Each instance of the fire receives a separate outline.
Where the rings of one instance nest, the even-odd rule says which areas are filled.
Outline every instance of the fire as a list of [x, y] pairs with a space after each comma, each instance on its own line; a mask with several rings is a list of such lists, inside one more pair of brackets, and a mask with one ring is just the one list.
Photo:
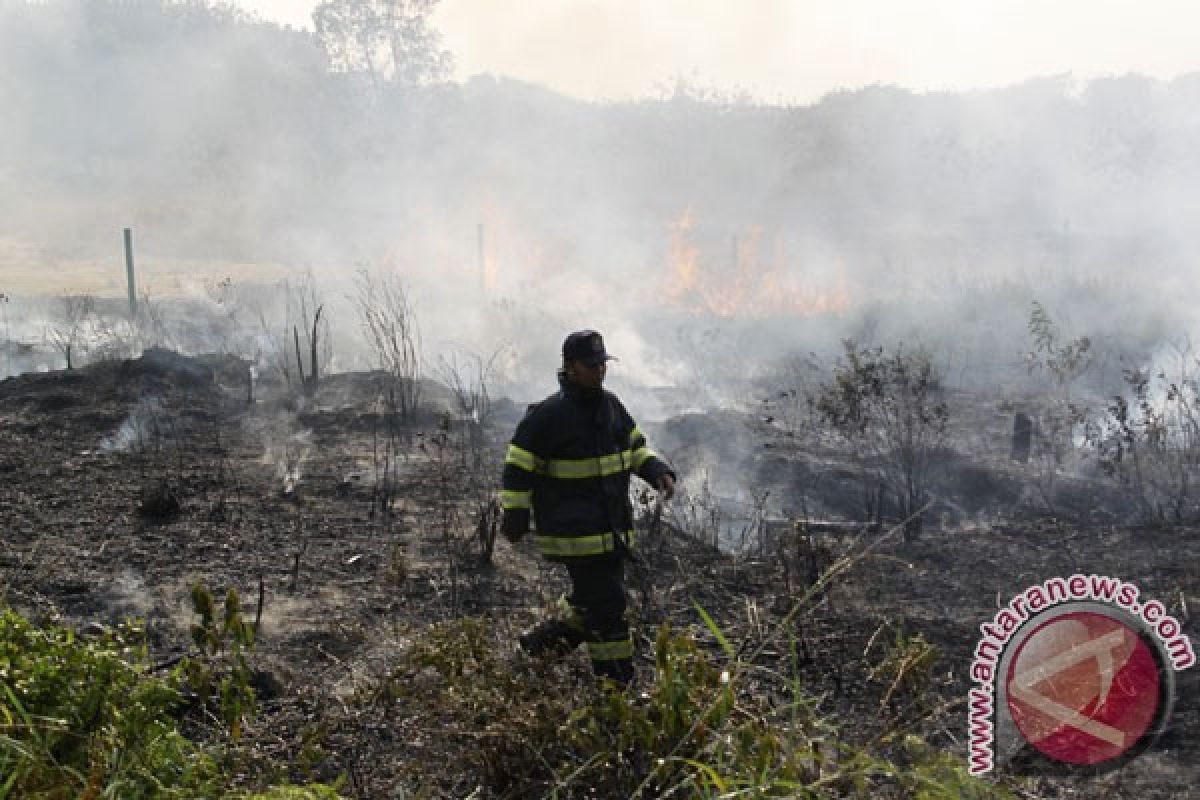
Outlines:
[[681, 299], [698, 290], [698, 249], [688, 243], [688, 235], [694, 225], [690, 207], [684, 213], [681, 218], [671, 226], [671, 262], [674, 272], [675, 282], [667, 287], [668, 294], [675, 299]]
[[500, 222], [499, 206], [492, 192], [487, 190], [482, 197], [480, 220], [476, 227], [476, 267], [478, 271], [479, 287], [483, 293], [489, 294], [496, 290], [499, 280], [499, 260], [498, 253], [500, 249], [498, 233], [505, 228]]
[[694, 215], [689, 207], [670, 227], [669, 270], [664, 292], [676, 307], [697, 313], [707, 313], [722, 317], [744, 316], [757, 317], [792, 314], [809, 315], [843, 312], [850, 307], [850, 295], [843, 272], [839, 268], [834, 286], [818, 287], [798, 285], [792, 276], [797, 270], [789, 269], [778, 241], [768, 261], [761, 256], [764, 228], [752, 225], [734, 237], [731, 252], [731, 266], [725, 269], [716, 268], [710, 260], [701, 261], [701, 250], [693, 241], [695, 234]]

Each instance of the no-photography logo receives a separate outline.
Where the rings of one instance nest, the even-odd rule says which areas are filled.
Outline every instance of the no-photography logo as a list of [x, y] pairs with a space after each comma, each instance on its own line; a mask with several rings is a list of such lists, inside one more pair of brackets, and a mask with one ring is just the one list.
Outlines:
[[1195, 664], [1194, 651], [1180, 624], [1159, 601], [1142, 602], [1136, 585], [1098, 575], [1074, 575], [1068, 578], [1053, 578], [1020, 593], [983, 626], [970, 671], [975, 685], [969, 696], [969, 771], [977, 776], [1030, 751], [1059, 764], [1098, 769], [1120, 765], [1144, 751], [1166, 726], [1174, 699], [1174, 673]]

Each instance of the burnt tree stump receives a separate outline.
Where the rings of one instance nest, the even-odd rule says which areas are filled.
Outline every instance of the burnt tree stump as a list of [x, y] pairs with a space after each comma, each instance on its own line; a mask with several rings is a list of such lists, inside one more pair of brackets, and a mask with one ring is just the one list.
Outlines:
[[1023, 412], [1015, 412], [1011, 445], [1011, 457], [1013, 461], [1020, 463], [1027, 463], [1030, 457], [1033, 429], [1033, 424], [1031, 418]]

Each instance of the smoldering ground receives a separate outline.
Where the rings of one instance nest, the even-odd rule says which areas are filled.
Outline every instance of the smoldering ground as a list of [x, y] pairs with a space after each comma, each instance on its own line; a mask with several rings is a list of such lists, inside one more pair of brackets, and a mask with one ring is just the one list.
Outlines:
[[[96, 294], [99, 303], [75, 343], [86, 377], [26, 374], [3, 391], [18, 499], [10, 508], [22, 601], [89, 612], [108, 602], [114, 614], [145, 611], [143, 585], [185, 586], [178, 562], [208, 564], [207, 577], [252, 593], [259, 577], [313, 596], [271, 601], [263, 626], [288, 655], [332, 673], [367, 639], [371, 620], [408, 602], [446, 615], [458, 589], [431, 532], [445, 504], [419, 494], [431, 456], [338, 491], [346, 474], [377, 471], [368, 434], [386, 418], [374, 377], [330, 379], [306, 396], [296, 371], [310, 370], [308, 328], [317, 304], [324, 309], [318, 349], [323, 374], [381, 368], [354, 301], [358, 271], [401, 280], [419, 324], [422, 378], [456, 425], [464, 416], [437, 365], [453, 358], [468, 385], [485, 362], [496, 421], [511, 429], [524, 405], [552, 391], [563, 335], [581, 327], [598, 327], [617, 356], [609, 381], [686, 480], [674, 522], [713, 528], [726, 546], [798, 523], [869, 522], [870, 487], [848, 443], [831, 437], [809, 402], [846, 362], [843, 341], [930, 354], [952, 418], [931, 486], [928, 531], [896, 565], [847, 590], [850, 608], [872, 584], [910, 601], [913, 617], [960, 649], [974, 627], [962, 620], [990, 606], [978, 587], [1006, 558], [1005, 591], [1026, 571], [1104, 559], [1111, 574], [1145, 571], [1152, 591], [1195, 604], [1195, 576], [1171, 562], [1162, 531], [1142, 540], [1121, 525], [1170, 511], [1172, 461], [1139, 495], [1100, 468], [1100, 450], [1045, 451], [1020, 464], [1010, 454], [1016, 412], [1046, 417], [1069, 399], [1103, 417], [1114, 397], [1135, 398], [1126, 373], [1192, 364], [1187, 337], [1197, 334], [1195, 272], [1200, 77], [1163, 82], [1132, 75], [1083, 83], [1058, 75], [986, 92], [920, 94], [889, 86], [834, 92], [810, 106], [782, 107], [680, 83], [656, 99], [590, 104], [504, 78], [374, 85], [363, 75], [336, 69], [318, 38], [201, 6], [65, 2], [0, 6], [0, 149], [0, 279], [7, 373], [61, 369], [54, 333], [70, 333], [57, 294]], [[145, 361], [128, 373], [115, 365], [154, 344], [192, 355], [225, 351], [234, 360], [202, 362], [222, 399], [193, 420], [216, 427], [191, 443], [212, 459], [199, 466], [175, 467], [187, 425], [168, 430], [158, 462], [132, 443], [192, 401], [164, 395], [181, 375]], [[139, 521], [138, 538], [125, 537], [135, 488], [111, 466], [128, 457], [144, 472], [177, 468], [189, 535]], [[40, 556], [88, 566], [73, 538], [99, 538], [123, 563], [109, 600], [43, 578]], [[1086, 336], [1088, 367], [1060, 382], [1030, 331], [1035, 302], [1050, 316], [1057, 349]], [[143, 322], [126, 318], [119, 230], [134, 228], [139, 274], [175, 278], [144, 285]], [[429, 505], [397, 503], [395, 528], [380, 534], [363, 498], [392, 479]], [[528, 610], [540, 600], [507, 574], [488, 585], [497, 607]], [[79, 518], [53, 516], [65, 537], [41, 544], [45, 515], [88, 500], [97, 507]], [[60, 414], [52, 460], [32, 458], [50, 423], [39, 414]], [[215, 465], [224, 458], [242, 471], [231, 489]], [[79, 481], [94, 470], [106, 479], [93, 498]], [[223, 429], [223, 402], [248, 420]], [[1159, 407], [1171, 394], [1169, 381], [1146, 394]], [[946, 584], [922, 594], [918, 583], [942, 576]], [[153, 392], [132, 391], [142, 369]], [[300, 312], [296, 291], [316, 301]], [[970, 563], [959, 572], [947, 550]]]

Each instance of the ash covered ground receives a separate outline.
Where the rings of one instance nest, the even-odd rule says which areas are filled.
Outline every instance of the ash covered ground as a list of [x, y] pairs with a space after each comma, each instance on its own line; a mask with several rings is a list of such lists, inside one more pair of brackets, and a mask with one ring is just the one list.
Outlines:
[[[469, 436], [444, 386], [428, 383], [425, 412], [403, 426], [389, 424], [378, 404], [377, 374], [328, 375], [313, 399], [297, 400], [281, 387], [260, 386], [254, 403], [247, 403], [246, 363], [228, 356], [191, 358], [155, 349], [138, 358], [10, 378], [0, 383], [0, 579], [6, 602], [37, 620], [79, 628], [143, 619], [152, 653], [163, 665], [192, 653], [190, 588], [198, 582], [218, 594], [235, 587], [259, 630], [253, 661], [258, 707], [244, 734], [259, 770], [295, 778], [348, 776], [346, 791], [361, 796], [517, 797], [534, 790], [506, 785], [489, 766], [485, 734], [439, 726], [419, 704], [373, 703], [402, 658], [440, 621], [476, 617], [498, 664], [523, 676], [588, 691], [587, 665], [581, 654], [549, 668], [522, 661], [512, 642], [566, 588], [561, 574], [540, 562], [528, 541], [513, 547], [500, 540], [490, 563], [482, 558], [478, 524], [495, 484], [517, 406], [500, 400], [486, 429]], [[968, 670], [981, 625], [1021, 589], [1055, 575], [1100, 573], [1132, 580], [1197, 634], [1188, 610], [1200, 603], [1200, 531], [1189, 525], [1145, 526], [1116, 519], [1099, 477], [1059, 481], [1059, 514], [1051, 515], [1030, 489], [1029, 467], [1007, 459], [1009, 410], [961, 393], [952, 402], [976, 409], [948, 440], [925, 529], [911, 541], [887, 526], [873, 531], [854, 519], [858, 493], [838, 452], [822, 451], [771, 414], [724, 412], [678, 415], [657, 426], [657, 444], [686, 476], [718, 463], [739, 471], [788, 509], [735, 525], [720, 522], [718, 497], [693, 484], [648, 531], [640, 562], [631, 565], [629, 582], [640, 653], [639, 680], [653, 681], [653, 630], [664, 619], [717, 648], [696, 614], [697, 605], [709, 611], [739, 652], [769, 666], [789, 661], [772, 640], [783, 624], [797, 649], [791, 660], [806, 688], [854, 741], [885, 741], [889, 733], [910, 731], [965, 761]], [[1193, 670], [1180, 672], [1171, 726], [1149, 752], [1116, 770], [1093, 776], [1039, 765], [1003, 772], [1000, 780], [1020, 797], [1184, 797], [1200, 779], [1200, 698]], [[936, 659], [901, 680], [883, 667], [892, 641], [918, 637], [936, 649]], [[846, 568], [798, 615], [788, 615], [818, 575], [848, 557]], [[715, 535], [730, 549], [732, 532], [742, 536], [740, 553], [711, 547]], [[434, 693], [437, 678], [417, 673], [418, 690]]]

